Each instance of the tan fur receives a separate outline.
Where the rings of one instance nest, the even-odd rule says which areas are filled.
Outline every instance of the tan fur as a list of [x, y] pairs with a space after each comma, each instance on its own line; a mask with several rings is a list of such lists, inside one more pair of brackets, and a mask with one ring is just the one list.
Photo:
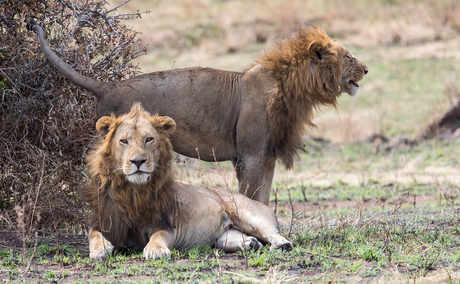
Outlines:
[[153, 113], [169, 116], [177, 122], [177, 131], [171, 135], [171, 142], [176, 152], [189, 157], [198, 157], [197, 148], [202, 161], [220, 161], [229, 160], [234, 163], [239, 183], [239, 192], [268, 205], [276, 160], [280, 159], [289, 170], [298, 156], [298, 151], [303, 149], [302, 136], [305, 126], [312, 125], [313, 111], [321, 106], [335, 106], [339, 95], [344, 92], [354, 96], [358, 93], [359, 87], [356, 83], [367, 73], [367, 67], [361, 62], [349, 53], [347, 49], [328, 37], [322, 29], [316, 26], [307, 26], [300, 29], [289, 38], [278, 41], [259, 56], [252, 67], [243, 72], [233, 72], [200, 67], [170, 70], [141, 75], [121, 82], [107, 83], [84, 77], [73, 70], [53, 53], [44, 39], [42, 29], [35, 25], [42, 49], [50, 61], [69, 79], [80, 86], [93, 92], [97, 98], [97, 117], [113, 113], [120, 115], [128, 112], [133, 102], [141, 102], [144, 108]]
[[174, 121], [167, 117], [152, 116], [141, 108], [140, 104], [135, 104], [129, 114], [118, 117], [102, 117], [97, 123], [96, 128], [101, 135], [101, 139], [87, 157], [91, 183], [83, 190], [83, 195], [86, 199], [92, 212], [90, 239], [90, 256], [94, 259], [104, 259], [114, 248], [127, 247], [137, 250], [143, 249], [145, 258], [170, 257], [170, 248], [188, 249], [196, 245], [214, 245], [228, 252], [245, 249], [261, 249], [263, 245], [255, 238], [272, 243], [272, 247], [291, 249], [293, 244], [280, 235], [276, 218], [271, 210], [266, 206], [237, 193], [226, 191], [205, 189], [178, 183], [173, 180], [172, 168], [173, 152], [168, 136], [175, 130]]

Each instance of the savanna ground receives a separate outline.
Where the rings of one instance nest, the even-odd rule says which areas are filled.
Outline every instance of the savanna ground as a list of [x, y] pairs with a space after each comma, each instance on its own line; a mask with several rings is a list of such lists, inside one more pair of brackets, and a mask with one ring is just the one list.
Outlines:
[[[336, 0], [288, 1], [215, 1], [209, 0], [135, 1], [122, 7], [125, 13], [151, 10], [141, 18], [129, 22], [148, 45], [149, 54], [138, 59], [143, 72], [194, 66], [203, 66], [240, 71], [250, 66], [257, 53], [277, 38], [288, 35], [300, 25], [310, 22], [318, 23], [334, 38], [348, 47], [352, 53], [368, 65], [370, 72], [361, 83], [360, 97], [355, 98], [341, 97], [337, 109], [322, 109], [315, 117], [316, 128], [307, 130], [305, 142], [308, 153], [303, 155], [293, 171], [285, 171], [281, 166], [277, 167], [270, 207], [277, 212], [283, 233], [297, 243], [292, 252], [269, 251], [226, 254], [207, 247], [184, 252], [173, 251], [173, 260], [143, 261], [141, 253], [126, 251], [118, 253], [105, 262], [95, 263], [89, 260], [86, 236], [67, 236], [64, 232], [36, 237], [34, 242], [24, 244], [18, 232], [0, 232], [0, 279], [7, 282], [190, 282], [353, 283], [460, 283], [460, 209], [459, 204], [460, 158], [460, 141], [455, 139], [420, 139], [427, 126], [451, 107], [460, 97], [458, 78], [460, 69], [460, 4], [457, 0], [425, 1], [391, 0], [367, 1]], [[236, 188], [236, 182], [231, 164], [202, 163], [178, 156], [177, 170], [179, 179], [200, 185]], [[108, 1], [113, 7], [124, 1]]]

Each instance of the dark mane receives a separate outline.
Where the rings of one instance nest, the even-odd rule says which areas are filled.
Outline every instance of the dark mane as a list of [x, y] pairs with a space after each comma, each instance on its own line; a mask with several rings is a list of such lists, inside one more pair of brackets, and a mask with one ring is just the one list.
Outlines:
[[313, 59], [319, 55], [311, 50], [314, 45], [328, 46], [332, 41], [321, 28], [312, 25], [300, 29], [289, 38], [278, 41], [262, 53], [255, 61], [270, 71], [276, 80], [277, 92], [271, 95], [267, 108], [269, 114], [271, 139], [266, 151], [281, 159], [287, 169], [292, 168], [294, 160], [298, 157], [298, 150], [304, 150], [302, 139], [302, 135], [307, 125], [313, 126], [313, 110], [318, 108], [322, 105], [336, 105], [336, 98], [340, 93], [341, 67], [337, 60], [316, 63]]

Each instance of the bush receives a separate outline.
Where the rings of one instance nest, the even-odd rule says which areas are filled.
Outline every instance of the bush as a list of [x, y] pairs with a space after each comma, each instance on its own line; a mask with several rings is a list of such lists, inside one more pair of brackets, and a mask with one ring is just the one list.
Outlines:
[[78, 87], [63, 77], [46, 59], [40, 50], [36, 35], [27, 29], [27, 23], [32, 20], [41, 25], [52, 49], [74, 69], [84, 75], [106, 81], [115, 81], [138, 74], [140, 69], [129, 62], [145, 52], [136, 33], [121, 22], [131, 15], [115, 15], [116, 10], [107, 10], [104, 0], [71, 1], [67, 0], [52, 1], [48, 0], [28, 1], [0, 0], [0, 229], [14, 228], [27, 236], [38, 229], [44, 232], [66, 229], [85, 230], [83, 204], [76, 193], [85, 181], [84, 156], [94, 137], [94, 98], [91, 93]]

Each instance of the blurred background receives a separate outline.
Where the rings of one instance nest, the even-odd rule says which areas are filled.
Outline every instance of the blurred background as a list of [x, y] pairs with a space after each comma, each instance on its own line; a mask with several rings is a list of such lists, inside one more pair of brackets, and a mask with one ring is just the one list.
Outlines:
[[[337, 108], [323, 108], [315, 114], [314, 122], [318, 127], [308, 129], [305, 138], [308, 154], [303, 155], [293, 171], [286, 171], [279, 165], [276, 170], [274, 187], [283, 188], [322, 187], [336, 189], [354, 185], [363, 185], [370, 181], [380, 184], [404, 184], [409, 187], [416, 182], [431, 187], [439, 182], [456, 183], [460, 174], [457, 157], [459, 153], [456, 140], [460, 118], [457, 105], [460, 95], [460, 2], [456, 0], [375, 0], [294, 0], [286, 1], [258, 0], [254, 1], [236, 0], [223, 1], [211, 0], [174, 0], [170, 1], [136, 0], [119, 7], [122, 13], [148, 12], [125, 22], [139, 32], [138, 36], [147, 47], [147, 54], [136, 61], [143, 72], [197, 66], [239, 71], [249, 68], [257, 55], [276, 40], [288, 36], [302, 26], [311, 23], [321, 26], [329, 36], [348, 48], [351, 52], [368, 66], [370, 72], [360, 83], [360, 96], [352, 98], [345, 94], [339, 99]], [[198, 162], [178, 156], [179, 178], [187, 182], [213, 184], [219, 186], [236, 185], [231, 163], [221, 163], [220, 168], [204, 163], [204, 175], [196, 172]], [[444, 114], [454, 108], [446, 136], [437, 130]], [[114, 8], [125, 1], [111, 0], [110, 5]], [[297, 191], [298, 200], [303, 199], [301, 192]], [[448, 143], [437, 143], [447, 137]], [[434, 136], [439, 136], [433, 140], [424, 140]], [[434, 132], [427, 131], [434, 127]]]
[[[402, 0], [291, 0], [287, 1], [267, 0], [248, 1], [244, 0], [174, 0], [170, 1], [148, 0], [135, 0], [121, 7], [119, 12], [130, 13], [149, 11], [141, 17], [125, 22], [139, 32], [142, 42], [147, 44], [148, 54], [139, 58], [138, 63], [143, 73], [174, 68], [199, 66], [238, 71], [242, 71], [250, 67], [255, 57], [267, 46], [277, 39], [288, 36], [300, 26], [311, 23], [321, 26], [329, 35], [347, 48], [369, 67], [369, 73], [360, 84], [360, 95], [356, 98], [350, 98], [345, 94], [339, 101], [337, 109], [325, 108], [316, 115], [314, 122], [318, 127], [308, 131], [308, 136], [319, 137], [340, 143], [361, 141], [377, 134], [390, 138], [396, 135], [404, 135], [411, 139], [418, 138], [428, 125], [449, 109], [458, 99], [458, 81], [460, 66], [460, 2], [456, 0], [424, 0], [420, 1]], [[109, 0], [111, 6], [120, 5], [124, 0]]]

